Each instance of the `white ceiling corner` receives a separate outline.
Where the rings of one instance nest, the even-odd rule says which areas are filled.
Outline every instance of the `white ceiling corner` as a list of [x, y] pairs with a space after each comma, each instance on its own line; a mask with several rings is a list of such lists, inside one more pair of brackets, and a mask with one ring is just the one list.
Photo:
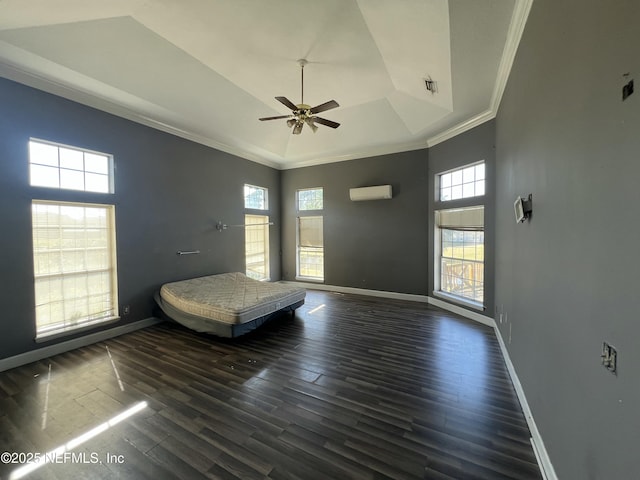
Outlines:
[[[532, 0], [306, 0], [242, 0], [4, 0], [0, 2], [0, 75], [275, 168], [288, 168], [423, 148], [437, 143], [495, 116]], [[284, 120], [260, 122], [259, 117], [289, 114], [289, 110], [273, 98], [282, 95], [299, 104], [300, 100], [299, 58], [306, 58], [304, 92], [306, 104], [316, 105], [334, 98], [341, 106], [318, 115], [342, 124], [337, 130], [320, 125], [316, 134], [307, 128], [299, 135], [292, 135]], [[429, 77], [436, 82], [437, 92], [428, 92], [423, 81]]]

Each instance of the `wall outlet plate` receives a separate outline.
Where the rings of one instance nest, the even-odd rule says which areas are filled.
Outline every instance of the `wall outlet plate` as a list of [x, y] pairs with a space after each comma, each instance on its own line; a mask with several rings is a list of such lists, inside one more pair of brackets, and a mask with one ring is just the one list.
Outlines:
[[602, 352], [601, 357], [601, 362], [604, 367], [612, 373], [616, 374], [617, 370], [617, 350], [612, 346], [606, 342], [603, 342]]
[[632, 78], [627, 84], [623, 86], [622, 95], [622, 99], [623, 101], [627, 99], [630, 95], [634, 93], [634, 83]]

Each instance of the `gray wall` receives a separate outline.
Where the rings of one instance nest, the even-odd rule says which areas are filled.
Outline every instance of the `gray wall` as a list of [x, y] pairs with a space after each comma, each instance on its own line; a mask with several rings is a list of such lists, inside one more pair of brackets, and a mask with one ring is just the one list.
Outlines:
[[[272, 279], [280, 279], [279, 235], [280, 213], [280, 175], [278, 171], [213, 149], [178, 138], [0, 78], [0, 220], [4, 229], [0, 237], [0, 303], [4, 311], [0, 318], [0, 358], [9, 357], [45, 345], [35, 345], [33, 270], [30, 206], [32, 199], [54, 199], [116, 204], [119, 305], [131, 305], [131, 313], [114, 326], [120, 325], [152, 316], [152, 294], [163, 282], [228, 271], [244, 271], [244, 230], [239, 228], [219, 232], [215, 230], [216, 219], [228, 224], [243, 224], [243, 184], [248, 183], [270, 188], [270, 214], [276, 226], [271, 229], [271, 259]], [[113, 154], [115, 163], [115, 195], [59, 191], [29, 186], [28, 165], [28, 141], [30, 137], [42, 139]], [[201, 255], [177, 256], [176, 250], [201, 250]]]
[[[640, 369], [639, 274], [640, 226], [636, 212], [640, 197], [640, 92], [622, 102], [623, 74], [629, 71], [637, 84], [640, 79], [640, 2], [636, 1], [535, 0], [497, 118], [496, 245], [496, 304], [506, 312], [508, 321], [499, 326], [506, 340], [511, 332], [509, 351], [557, 474], [562, 479], [625, 479], [638, 477], [637, 449], [640, 444], [640, 384], [637, 373]], [[517, 194], [533, 194], [532, 221], [516, 226], [512, 204]], [[608, 341], [619, 349], [619, 371], [616, 377], [600, 366], [601, 342]]]
[[[436, 210], [465, 207], [476, 205], [484, 205], [485, 223], [485, 243], [484, 247], [485, 257], [485, 292], [484, 309], [481, 313], [490, 317], [494, 315], [494, 277], [495, 217], [494, 213], [495, 195], [495, 121], [492, 120], [442, 143], [435, 145], [429, 149], [429, 178], [431, 190], [429, 197], [429, 240], [428, 258], [434, 258], [434, 219]], [[435, 189], [437, 175], [443, 172], [481, 161], [485, 160], [485, 196], [444, 202], [439, 202], [439, 192]], [[434, 264], [430, 261], [428, 273], [428, 292], [431, 296], [434, 289]]]
[[[426, 295], [429, 259], [427, 255], [427, 208], [429, 189], [427, 179], [427, 166], [428, 154], [427, 149], [397, 154], [282, 171], [282, 211], [283, 279], [294, 280], [296, 273], [296, 222], [295, 195], [299, 188], [324, 187], [324, 223], [325, 283], [329, 285]], [[351, 202], [349, 198], [349, 188], [391, 183], [393, 190], [393, 200]]]

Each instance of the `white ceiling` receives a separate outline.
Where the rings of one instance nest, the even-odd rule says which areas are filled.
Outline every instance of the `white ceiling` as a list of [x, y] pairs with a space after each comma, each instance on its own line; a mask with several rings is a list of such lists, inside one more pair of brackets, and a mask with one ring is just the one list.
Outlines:
[[[70, 0], [0, 0], [0, 75], [251, 160], [281, 169], [429, 147], [494, 117], [532, 0]], [[315, 134], [306, 126], [301, 135], [292, 135], [284, 120], [261, 122], [257, 118], [289, 114], [289, 110], [273, 98], [280, 95], [300, 104], [300, 69], [296, 60], [305, 58], [304, 102], [313, 106], [335, 98], [341, 107], [319, 114], [342, 125], [336, 130], [320, 125]], [[424, 79], [436, 80], [437, 93], [427, 92]]]

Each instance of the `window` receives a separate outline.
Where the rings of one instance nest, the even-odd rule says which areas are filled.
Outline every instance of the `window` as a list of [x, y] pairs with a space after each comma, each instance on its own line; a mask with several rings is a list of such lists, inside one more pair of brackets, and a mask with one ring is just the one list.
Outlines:
[[112, 179], [113, 161], [110, 155], [88, 151], [52, 143], [31, 139], [29, 143], [30, 185], [35, 186], [103, 193], [113, 193], [113, 183]]
[[323, 188], [315, 188], [313, 189], [309, 189], [299, 190], [297, 193], [297, 199], [298, 211], [323, 210]]
[[268, 189], [251, 185], [245, 184], [244, 187], [244, 199], [245, 209], [268, 210]]
[[298, 218], [298, 276], [312, 279], [323, 280], [324, 276], [323, 226], [323, 216], [302, 216]]
[[465, 299], [481, 306], [484, 300], [484, 207], [478, 206], [466, 208], [436, 211], [436, 241], [439, 259], [439, 280], [437, 288], [440, 292]]
[[474, 197], [484, 195], [485, 191], [485, 164], [482, 162], [477, 164], [471, 165], [438, 175], [439, 181], [440, 201], [447, 201]]
[[118, 316], [117, 305], [114, 206], [108, 205], [56, 202], [33, 200], [32, 205], [32, 222], [37, 338], [43, 337], [110, 320]]
[[319, 188], [298, 190], [296, 202], [298, 208], [297, 231], [297, 278], [320, 281], [324, 281], [324, 257], [323, 234], [323, 218], [321, 214], [323, 207], [323, 189]]
[[269, 262], [269, 216], [259, 215], [245, 214], [245, 244], [246, 276], [259, 280], [268, 280], [270, 277]]
[[[269, 218], [267, 215], [251, 213], [245, 213], [245, 250], [246, 276], [259, 280], [268, 280], [270, 277], [269, 254]], [[266, 211], [268, 208], [268, 189], [246, 184], [244, 186], [244, 202], [245, 210], [261, 210]]]

